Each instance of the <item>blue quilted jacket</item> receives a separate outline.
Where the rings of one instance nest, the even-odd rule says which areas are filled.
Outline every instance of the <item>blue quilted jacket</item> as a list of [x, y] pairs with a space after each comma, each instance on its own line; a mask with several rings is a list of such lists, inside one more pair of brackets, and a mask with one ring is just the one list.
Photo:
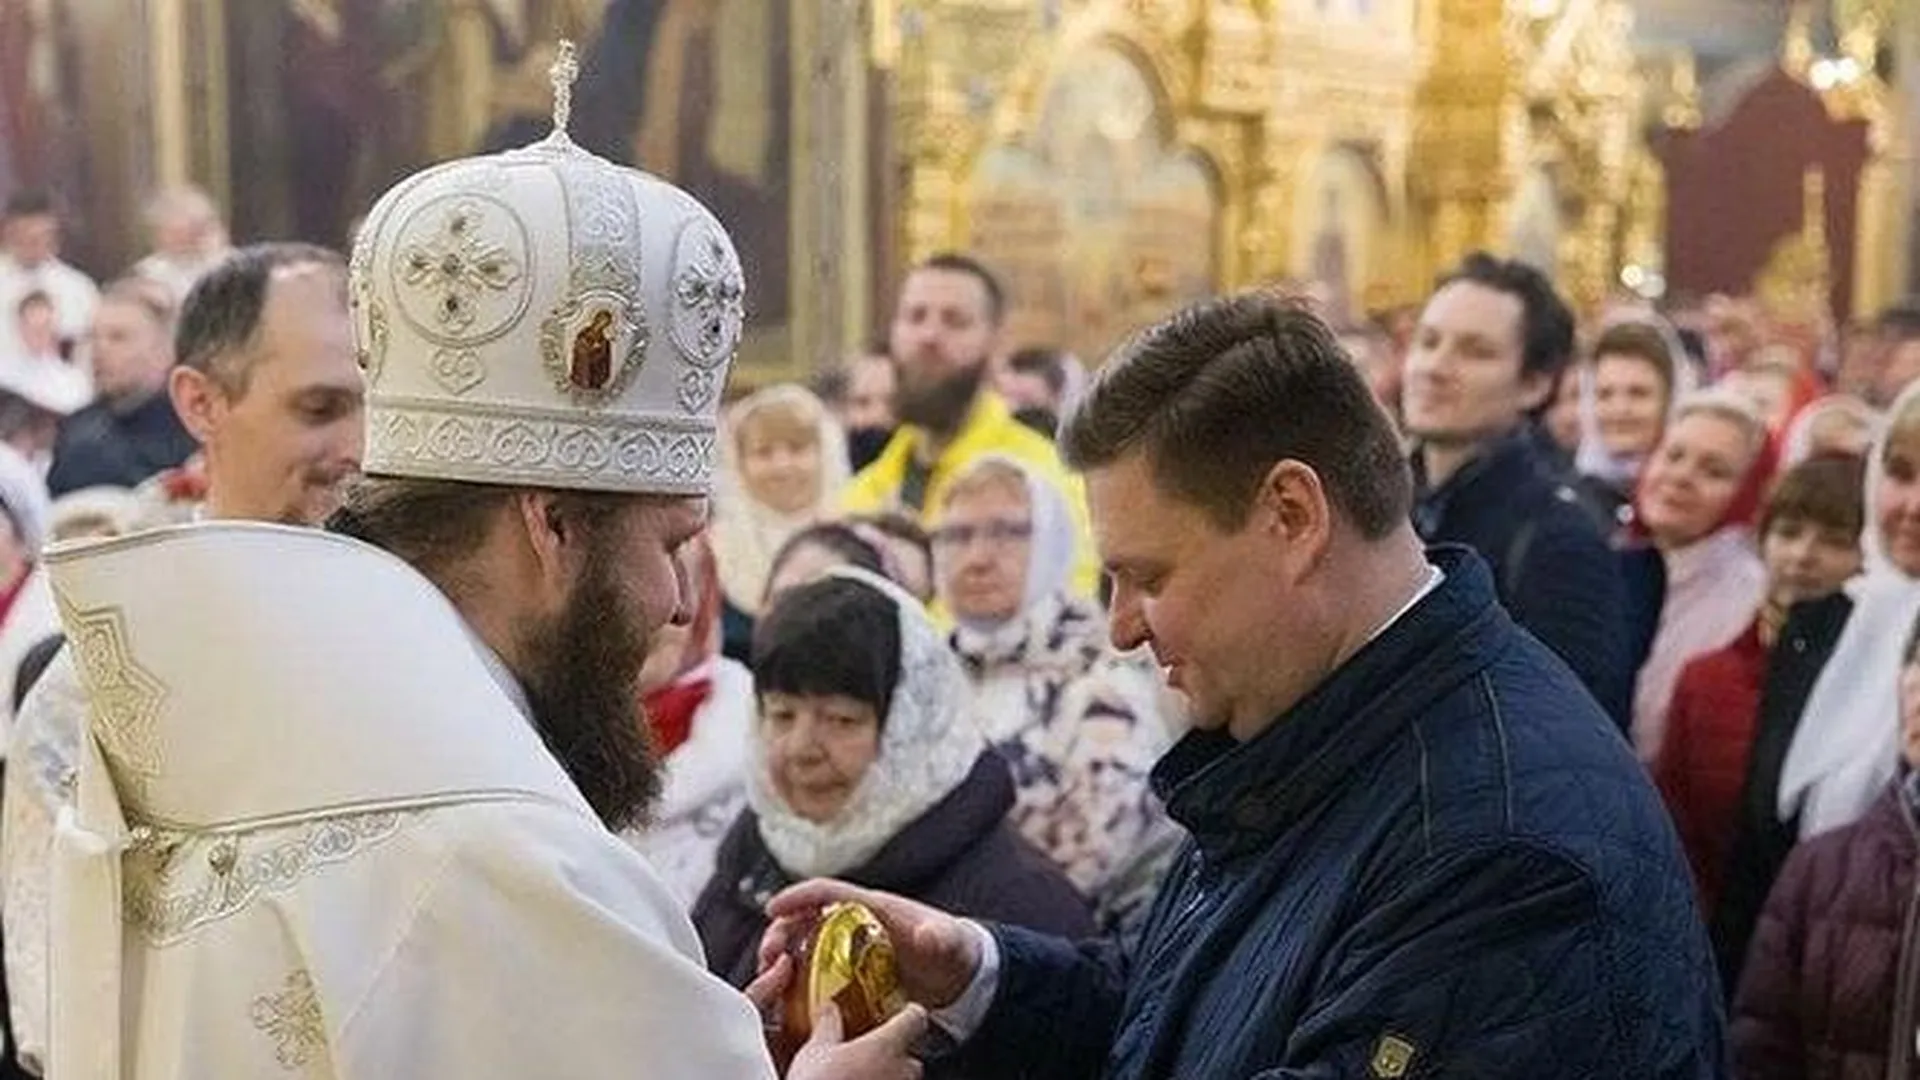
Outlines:
[[962, 1051], [982, 1074], [1010, 1077], [1214, 1080], [1380, 1078], [1691, 1080], [1724, 1075], [1723, 1017], [1717, 980], [1682, 854], [1658, 797], [1616, 729], [1566, 666], [1500, 609], [1485, 565], [1463, 547], [1431, 551], [1447, 580], [1260, 736], [1242, 745], [1216, 733], [1191, 733], [1156, 766], [1154, 786], [1192, 836], [1136, 945], [1078, 944], [996, 925], [1003, 963], [999, 988], [983, 1027]]

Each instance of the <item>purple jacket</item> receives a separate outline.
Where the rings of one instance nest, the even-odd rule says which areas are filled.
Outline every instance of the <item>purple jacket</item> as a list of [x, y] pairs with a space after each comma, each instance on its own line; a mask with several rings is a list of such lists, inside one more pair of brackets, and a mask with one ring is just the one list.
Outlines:
[[1920, 952], [1916, 952], [1915, 862], [1920, 849], [1920, 827], [1898, 783], [1857, 824], [1809, 839], [1791, 853], [1761, 915], [1736, 995], [1730, 1036], [1738, 1080], [1910, 1080], [1917, 1077], [1915, 1042], [1920, 1013], [1916, 1008], [1916, 982], [1920, 982]]

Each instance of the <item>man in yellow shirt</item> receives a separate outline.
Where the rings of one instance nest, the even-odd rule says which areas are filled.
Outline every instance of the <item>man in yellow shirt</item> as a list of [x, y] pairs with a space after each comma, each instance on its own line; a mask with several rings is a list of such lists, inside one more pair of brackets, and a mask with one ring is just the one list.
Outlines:
[[947, 483], [980, 455], [1001, 454], [1018, 460], [1063, 492], [1072, 511], [1076, 533], [1074, 583], [1077, 591], [1091, 597], [1097, 590], [1098, 572], [1081, 483], [1064, 468], [1051, 441], [1016, 421], [1006, 404], [988, 387], [989, 368], [1005, 352], [1006, 295], [996, 276], [979, 261], [961, 254], [940, 254], [912, 269], [903, 282], [889, 334], [889, 349], [898, 374], [895, 407], [900, 427], [875, 460], [852, 479], [842, 498], [843, 509], [853, 514], [899, 509], [930, 525], [942, 502]]

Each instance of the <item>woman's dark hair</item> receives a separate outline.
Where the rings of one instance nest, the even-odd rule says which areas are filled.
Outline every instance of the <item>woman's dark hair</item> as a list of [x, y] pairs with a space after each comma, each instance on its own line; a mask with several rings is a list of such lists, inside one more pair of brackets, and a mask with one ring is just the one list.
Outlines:
[[769, 569], [769, 579], [775, 577], [780, 569], [796, 551], [808, 546], [821, 547], [833, 552], [854, 566], [885, 576], [884, 558], [882, 553], [847, 524], [836, 522], [820, 522], [795, 532], [778, 550], [771, 561]]
[[776, 693], [803, 695], [841, 695], [872, 705], [883, 726], [900, 673], [899, 609], [893, 599], [868, 584], [842, 577], [827, 577], [787, 590], [755, 624], [750, 661], [757, 695]]
[[1864, 498], [1865, 459], [1849, 455], [1821, 454], [1793, 466], [1776, 480], [1762, 512], [1756, 535], [1763, 539], [1777, 522], [1792, 520], [1810, 522], [1819, 527], [1839, 529], [1858, 537], [1865, 525]]

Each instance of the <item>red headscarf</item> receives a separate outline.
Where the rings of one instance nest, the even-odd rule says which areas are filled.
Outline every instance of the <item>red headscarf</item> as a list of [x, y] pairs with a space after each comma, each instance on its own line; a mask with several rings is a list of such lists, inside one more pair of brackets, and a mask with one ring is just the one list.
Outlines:
[[659, 754], [666, 755], [689, 739], [694, 717], [712, 692], [712, 662], [719, 652], [722, 596], [715, 558], [708, 538], [704, 533], [689, 542], [682, 554], [694, 593], [695, 607], [682, 652], [668, 682], [644, 693], [642, 699]]
[[[1732, 499], [1721, 516], [1703, 536], [1709, 536], [1731, 526], [1752, 527], [1758, 522], [1770, 487], [1778, 469], [1779, 455], [1779, 437], [1762, 427], [1764, 434], [1756, 453]], [[1652, 471], [1651, 467], [1642, 469], [1633, 498], [1633, 515], [1625, 530], [1629, 540], [1640, 543], [1651, 542], [1651, 536], [1644, 524], [1644, 515], [1641, 510], [1648, 476]], [[1668, 427], [1670, 432], [1687, 409], [1683, 406]]]

